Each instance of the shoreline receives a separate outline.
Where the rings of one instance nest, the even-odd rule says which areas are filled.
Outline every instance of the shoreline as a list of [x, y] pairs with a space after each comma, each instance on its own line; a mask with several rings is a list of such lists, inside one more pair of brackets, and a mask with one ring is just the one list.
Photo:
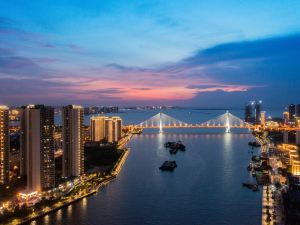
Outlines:
[[92, 195], [96, 194], [101, 187], [109, 183], [115, 179], [120, 172], [129, 154], [130, 149], [128, 148], [123, 147], [124, 146], [128, 143], [132, 136], [130, 136], [123, 145], [121, 151], [123, 151], [121, 155], [115, 164], [112, 170], [110, 176], [100, 182], [95, 189], [94, 189], [90, 192], [84, 195], [72, 200], [68, 200], [65, 202], [57, 206], [47, 207], [50, 209], [44, 209], [40, 211], [37, 215], [30, 215], [22, 219], [15, 219], [6, 223], [3, 223], [8, 225], [12, 224], [16, 225], [17, 224], [21, 225], [28, 224], [33, 221], [37, 219], [41, 218], [47, 215], [55, 212], [59, 210], [77, 202]]
[[[268, 184], [262, 185], [262, 197], [261, 201], [262, 205], [261, 222], [262, 225], [282, 224], [282, 219], [283, 217], [281, 209], [282, 206], [273, 198], [273, 194], [272, 188], [273, 184], [272, 183]], [[261, 153], [268, 153], [269, 149], [269, 145], [273, 143], [269, 140], [261, 136], [258, 136], [254, 135], [255, 139], [261, 144]], [[270, 216], [270, 211], [276, 211], [275, 216], [276, 214], [276, 218]]]

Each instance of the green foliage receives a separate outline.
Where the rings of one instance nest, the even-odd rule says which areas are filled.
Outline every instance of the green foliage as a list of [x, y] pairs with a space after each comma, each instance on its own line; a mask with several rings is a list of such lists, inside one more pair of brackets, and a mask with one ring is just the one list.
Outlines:
[[112, 168], [119, 158], [122, 152], [123, 151], [117, 150], [115, 145], [106, 145], [104, 146], [98, 146], [85, 148], [85, 166], [86, 170], [92, 169], [94, 167], [109, 166], [107, 167]]

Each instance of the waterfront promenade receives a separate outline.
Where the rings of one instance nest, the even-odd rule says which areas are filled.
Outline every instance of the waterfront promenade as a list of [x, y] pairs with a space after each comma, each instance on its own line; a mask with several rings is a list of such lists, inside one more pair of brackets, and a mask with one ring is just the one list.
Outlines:
[[[269, 225], [282, 224], [283, 222], [283, 215], [282, 202], [281, 191], [275, 188], [275, 184], [271, 182], [271, 183], [267, 185], [263, 185], [262, 192], [262, 213], [261, 224], [264, 225]], [[261, 152], [269, 157], [270, 157], [269, 151], [271, 146], [273, 145], [271, 141], [268, 138], [261, 135], [255, 135], [256, 140], [261, 144]], [[269, 172], [269, 176], [274, 176], [278, 175], [278, 171], [276, 170], [277, 171], [273, 173]], [[277, 160], [280, 160], [280, 158], [273, 156], [271, 156]], [[274, 178], [270, 180], [272, 181], [276, 180]], [[273, 167], [272, 170], [274, 169]]]

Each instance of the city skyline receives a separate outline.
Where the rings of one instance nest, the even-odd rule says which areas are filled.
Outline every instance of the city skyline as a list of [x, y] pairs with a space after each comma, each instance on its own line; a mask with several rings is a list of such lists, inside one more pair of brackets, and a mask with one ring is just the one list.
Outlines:
[[[300, 16], [297, 12], [300, 8], [300, 3], [293, 1], [287, 4], [277, 1], [254, 1], [247, 3], [232, 1], [213, 1], [203, 3], [196, 1], [184, 3], [180, 1], [150, 3], [149, 1], [116, 2], [90, 1], [86, 3], [57, 1], [42, 3], [35, 1], [28, 3], [19, 0], [19, 5], [2, 1], [0, 12], [0, 83], [1, 96], [0, 104], [19, 105], [42, 103], [54, 105], [79, 104], [86, 106], [111, 104], [125, 106], [148, 105], [170, 105], [208, 107], [241, 107], [251, 99], [263, 99], [265, 107], [276, 106], [281, 107], [297, 101], [300, 68], [297, 61], [300, 55]], [[249, 18], [242, 15], [253, 15]]]
[[43, 0], [0, 1], [0, 224], [7, 224], [130, 224], [134, 225], [147, 224], [164, 225], [168, 224], [247, 225], [300, 224], [300, 101], [299, 97], [300, 73], [300, 1], [264, 0], [241, 1], [233, 0], [110, 0]]

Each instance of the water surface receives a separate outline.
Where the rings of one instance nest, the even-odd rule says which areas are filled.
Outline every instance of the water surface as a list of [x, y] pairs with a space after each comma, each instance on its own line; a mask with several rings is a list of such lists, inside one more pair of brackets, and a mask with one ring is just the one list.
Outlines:
[[[175, 129], [166, 131], [161, 135], [155, 130], [148, 130], [143, 135], [134, 136], [129, 145], [131, 151], [123, 168], [116, 180], [99, 190], [97, 194], [59, 211], [38, 220], [38, 224], [60, 224], [97, 225], [101, 224], [110, 225], [139, 225], [143, 224], [168, 225], [186, 225], [190, 224], [209, 225], [225, 224], [230, 225], [251, 225], [260, 224], [261, 218], [261, 192], [254, 192], [242, 187], [241, 183], [252, 180], [246, 169], [248, 163], [251, 156], [247, 143], [252, 137], [246, 130], [234, 131], [230, 134], [225, 134], [223, 130]], [[179, 152], [175, 155], [170, 155], [163, 146], [164, 142], [182, 140], [187, 148], [186, 152]], [[173, 172], [162, 172], [158, 168], [165, 160], [177, 160], [178, 168]]]

